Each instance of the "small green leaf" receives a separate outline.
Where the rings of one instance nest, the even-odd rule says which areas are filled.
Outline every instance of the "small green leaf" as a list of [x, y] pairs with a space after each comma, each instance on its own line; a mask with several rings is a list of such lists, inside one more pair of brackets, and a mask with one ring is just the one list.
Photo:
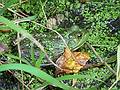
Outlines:
[[39, 68], [42, 62], [44, 57], [45, 57], [45, 54], [42, 52], [41, 51], [39, 58], [36, 62], [35, 67]]
[[20, 58], [17, 56], [10, 54], [5, 54], [6, 56], [12, 59], [19, 60], [20, 62], [20, 60], [24, 63], [30, 65], [31, 65], [28, 61], [22, 58]]
[[77, 47], [76, 45], [73, 49], [73, 51], [78, 49], [79, 48], [86, 42], [89, 37], [89, 33], [87, 33], [83, 35], [81, 39], [77, 45]]

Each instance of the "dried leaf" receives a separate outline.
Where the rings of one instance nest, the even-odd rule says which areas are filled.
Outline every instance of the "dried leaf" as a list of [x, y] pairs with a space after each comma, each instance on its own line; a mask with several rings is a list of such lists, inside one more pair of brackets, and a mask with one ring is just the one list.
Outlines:
[[0, 30], [1, 33], [6, 33], [11, 32], [11, 30]]
[[2, 23], [0, 23], [0, 32], [2, 33], [11, 32], [10, 28], [5, 25]]
[[56, 69], [56, 74], [65, 73], [75, 73], [79, 72], [80, 69], [83, 68], [83, 67], [90, 58], [88, 53], [84, 52], [71, 52], [70, 49], [66, 48], [64, 51], [63, 55], [58, 58], [56, 62], [57, 65], [61, 68], [63, 69], [61, 70], [57, 68]]

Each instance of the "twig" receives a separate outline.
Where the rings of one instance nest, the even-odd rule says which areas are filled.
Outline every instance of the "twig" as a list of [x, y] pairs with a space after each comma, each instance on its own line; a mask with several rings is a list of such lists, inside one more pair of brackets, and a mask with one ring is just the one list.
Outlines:
[[[20, 47], [20, 43], [19, 37], [20, 39], [20, 35], [21, 34], [17, 33], [17, 39], [19, 42], [17, 43], [18, 47], [19, 58], [21, 58], [21, 51]], [[21, 61], [20, 59], [20, 63], [23, 63]]]
[[[17, 43], [19, 58], [20, 58], [21, 58], [21, 51], [20, 46], [20, 42]], [[24, 90], [24, 87], [23, 82], [24, 84], [23, 75], [23, 71], [21, 69], [21, 74], [22, 86], [22, 90]], [[17, 38], [19, 42], [20, 35], [21, 34], [17, 33]], [[20, 65], [22, 63], [21, 59], [20, 60]], [[19, 23], [15, 23], [18, 25], [19, 25]], [[16, 17], [16, 14], [13, 15]]]
[[32, 83], [34, 79], [32, 78], [28, 84], [25, 86], [28, 86]]
[[[21, 51], [20, 46], [20, 42], [17, 44], [18, 48], [19, 57], [20, 59], [21, 57]], [[23, 76], [23, 71], [21, 69], [21, 74], [22, 78], [21, 76], [22, 82], [22, 84], [24, 83]], [[20, 36], [18, 32], [17, 34], [17, 38], [19, 41]], [[24, 90], [24, 85], [22, 85], [22, 86], [22, 90]], [[20, 65], [22, 63], [21, 59], [20, 60]]]
[[98, 54], [92, 46], [88, 43], [86, 43], [88, 46], [94, 53], [101, 62], [104, 63], [111, 72], [116, 75], [116, 72], [103, 60]]
[[118, 81], [117, 79], [111, 86], [108, 90], [111, 90], [115, 85]]
[[13, 22], [17, 23], [26, 22], [31, 21], [29, 19], [23, 20], [18, 19], [13, 21]]
[[15, 40], [14, 42], [13, 40], [14, 45], [16, 45], [20, 42], [26, 38], [23, 36], [21, 37], [20, 38]]
[[108, 47], [110, 45], [91, 45], [94, 47]]
[[16, 12], [9, 8], [7, 9], [18, 16], [23, 18], [24, 16], [19, 14], [19, 13]]
[[30, 16], [24, 13], [20, 10], [19, 9], [19, 13], [20, 13], [25, 17], [27, 17]]

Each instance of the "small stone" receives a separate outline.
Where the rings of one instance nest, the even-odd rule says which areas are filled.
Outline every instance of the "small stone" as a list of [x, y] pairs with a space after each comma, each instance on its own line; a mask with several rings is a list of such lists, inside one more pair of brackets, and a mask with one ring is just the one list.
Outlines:
[[8, 50], [7, 46], [4, 44], [0, 43], [0, 53], [2, 53]]

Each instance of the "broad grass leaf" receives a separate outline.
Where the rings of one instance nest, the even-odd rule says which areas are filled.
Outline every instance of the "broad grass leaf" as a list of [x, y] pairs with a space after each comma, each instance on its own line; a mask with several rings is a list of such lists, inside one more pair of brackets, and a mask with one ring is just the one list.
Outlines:
[[36, 76], [37, 77], [38, 77], [46, 81], [51, 84], [61, 88], [65, 90], [79, 90], [79, 89], [71, 87], [59, 82], [59, 81], [46, 73], [39, 69], [29, 65], [21, 64], [2, 64], [4, 65], [0, 65], [0, 72], [8, 70], [21, 70]]

